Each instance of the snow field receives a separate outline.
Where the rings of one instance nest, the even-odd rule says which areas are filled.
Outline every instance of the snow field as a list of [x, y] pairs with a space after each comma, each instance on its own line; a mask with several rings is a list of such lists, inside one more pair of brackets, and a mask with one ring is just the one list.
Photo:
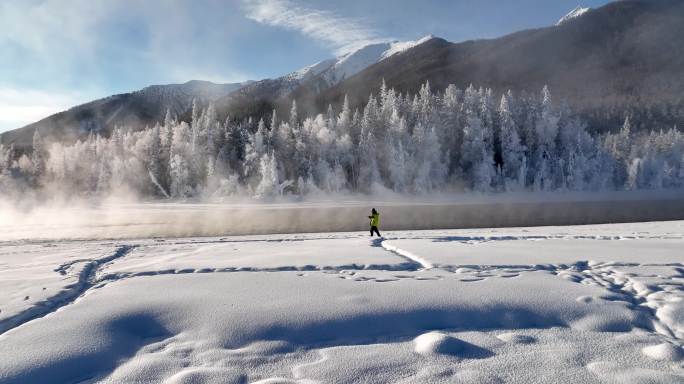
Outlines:
[[[218, 367], [230, 365], [251, 378], [287, 374], [283, 370], [263, 371], [261, 365], [283, 354], [296, 359], [302, 350], [318, 350], [344, 346], [365, 351], [368, 345], [380, 344], [390, 347], [397, 342], [407, 342], [433, 329], [473, 332], [479, 338], [467, 345], [456, 339], [427, 347], [440, 360], [451, 357], [467, 361], [475, 357], [494, 359], [495, 351], [482, 346], [483, 331], [501, 329], [525, 329], [564, 327], [593, 332], [631, 331], [632, 324], [645, 321], [621, 303], [609, 302], [592, 305], [575, 302], [574, 297], [589, 291], [599, 296], [601, 289], [585, 287], [544, 275], [529, 279], [491, 279], [486, 285], [464, 284], [455, 279], [418, 280], [411, 278], [382, 282], [338, 278], [335, 274], [311, 274], [300, 277], [297, 272], [234, 272], [229, 279], [220, 274], [161, 275], [129, 280], [95, 290], [64, 310], [30, 323], [7, 334], [0, 351], [11, 368], [8, 381], [38, 382], [52, 377], [61, 382], [83, 380], [113, 369], [111, 382], [138, 382], [161, 381], [185, 365]], [[548, 292], [532, 301], [525, 298], [535, 294], [540, 285], [561, 284], [557, 292]], [[595, 317], [605, 319], [592, 328], [582, 321]], [[378, 278], [390, 279], [392, 272], [368, 271]], [[348, 362], [339, 360], [331, 362], [339, 374]], [[252, 355], [237, 365], [235, 353]], [[245, 370], [240, 368], [253, 359], [260, 362]], [[412, 357], [413, 348], [407, 344], [405, 353]], [[383, 372], [390, 380], [397, 372]], [[119, 360], [129, 361], [117, 368]], [[308, 363], [319, 360], [315, 358], [302, 361]], [[643, 356], [637, 348], [636, 355]]]
[[[586, 226], [391, 232], [383, 239], [368, 239], [366, 234], [345, 233], [136, 240], [117, 244], [98, 242], [60, 243], [52, 254], [30, 243], [1, 246], [4, 255], [26, 253], [25, 263], [37, 259], [81, 283], [71, 288], [75, 297], [0, 334], [0, 383], [78, 382], [131, 383], [432, 383], [453, 382], [530, 383], [534, 382], [585, 383], [683, 383], [684, 367], [682, 315], [684, 308], [683, 222], [657, 223]], [[88, 259], [80, 270], [67, 268], [77, 259]], [[2, 297], [4, 307], [17, 293]], [[21, 292], [21, 284], [7, 286]]]

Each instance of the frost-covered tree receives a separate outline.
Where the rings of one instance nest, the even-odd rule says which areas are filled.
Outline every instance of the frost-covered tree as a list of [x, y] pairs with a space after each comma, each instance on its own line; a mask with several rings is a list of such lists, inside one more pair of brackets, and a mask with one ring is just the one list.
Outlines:
[[9, 169], [11, 164], [12, 158], [13, 147], [6, 147], [0, 143], [0, 175], [6, 173]]
[[392, 143], [390, 157], [389, 172], [391, 187], [398, 192], [407, 192], [409, 183], [409, 178], [410, 176], [409, 171], [408, 156], [401, 141], [397, 140]]
[[627, 115], [620, 131], [616, 134], [610, 134], [606, 136], [604, 146], [611, 156], [615, 159], [614, 176], [618, 184], [622, 185], [626, 183], [629, 176], [630, 160], [632, 149], [631, 119]]
[[262, 197], [270, 197], [279, 194], [278, 188], [280, 185], [279, 174], [276, 159], [273, 153], [267, 153], [262, 155], [259, 168], [260, 180], [256, 190], [256, 195]]
[[292, 130], [294, 131], [298, 130], [299, 126], [299, 119], [297, 105], [296, 100], [293, 100], [290, 111], [290, 115], [289, 124]]
[[502, 95], [499, 108], [501, 155], [502, 159], [502, 175], [505, 189], [509, 191], [519, 191], [525, 188], [526, 168], [526, 148], [521, 142], [509, 103], [509, 97], [506, 95]]
[[372, 190], [374, 184], [381, 184], [380, 173], [376, 157], [377, 142], [372, 130], [369, 130], [361, 137], [359, 145], [359, 165], [358, 188], [363, 191], [367, 192]]
[[192, 140], [188, 140], [194, 135], [191, 131], [191, 129], [186, 123], [182, 122], [174, 127], [173, 136], [170, 153], [169, 175], [170, 182], [171, 196], [176, 197], [187, 197], [193, 194], [194, 187], [194, 182], [192, 178]]
[[[294, 100], [287, 119], [279, 120], [274, 112], [266, 120], [255, 118], [220, 120], [212, 105], [202, 109], [194, 102], [190, 122], [178, 121], [168, 110], [162, 123], [137, 132], [127, 127], [116, 127], [108, 138], [93, 135], [71, 144], [53, 143], [49, 147], [37, 133], [33, 151], [22, 156], [0, 146], [0, 186], [4, 189], [14, 182], [85, 194], [106, 194], [122, 189], [143, 195], [178, 198], [198, 196], [216, 198], [235, 194], [266, 195], [351, 192], [372, 193], [377, 185], [403, 193], [427, 193], [442, 190], [492, 191], [551, 190], [591, 190], [653, 188], [679, 188], [684, 186], [684, 135], [677, 127], [636, 132], [630, 117], [612, 134], [590, 134], [591, 129], [569, 111], [554, 104], [547, 86], [538, 94], [497, 93], [493, 90], [471, 86], [463, 91], [452, 85], [437, 93], [426, 82], [417, 94], [399, 93], [383, 84], [377, 96], [369, 95], [365, 107], [352, 111], [347, 97], [340, 106], [331, 105], [321, 114], [300, 117]], [[499, 106], [494, 105], [495, 96], [500, 98]]]
[[174, 197], [189, 197], [192, 193], [192, 189], [190, 185], [190, 177], [189, 166], [184, 157], [175, 153], [171, 159], [170, 167], [171, 185], [171, 195]]
[[147, 166], [151, 181], [157, 189], [157, 193], [160, 193], [166, 196], [168, 194], [161, 183], [164, 181], [162, 161], [163, 156], [162, 149], [162, 145], [160, 133], [160, 128], [157, 124], [149, 133], [149, 145], [147, 149]]
[[37, 177], [37, 178], [44, 174], [46, 169], [46, 163], [48, 155], [46, 145], [43, 140], [38, 130], [36, 129], [33, 136], [33, 150], [31, 158], [31, 163], [33, 168], [30, 172]]
[[542, 100], [540, 114], [535, 126], [536, 140], [536, 150], [534, 154], [534, 164], [536, 171], [534, 178], [534, 189], [539, 190], [548, 191], [554, 188], [554, 180], [557, 175], [556, 170], [556, 140], [558, 133], [558, 128], [559, 118], [551, 101], [551, 96], [547, 85], [542, 89]]
[[419, 124], [414, 130], [414, 134], [416, 146], [419, 150], [415, 157], [417, 168], [416, 177], [414, 181], [414, 191], [418, 193], [425, 193], [437, 189], [442, 186], [445, 182], [447, 171], [446, 165], [443, 161], [439, 148], [438, 138], [434, 128], [425, 129]]
[[463, 131], [463, 141], [461, 147], [461, 162], [464, 173], [470, 175], [469, 179], [472, 190], [486, 192], [491, 190], [492, 185], [496, 172], [494, 166], [494, 157], [492, 145], [492, 141], [490, 135], [491, 131], [485, 124], [481, 116], [481, 98], [477, 91], [471, 85], [466, 91], [464, 98], [465, 118], [465, 123]]
[[437, 126], [441, 128], [437, 131], [441, 145], [441, 150], [445, 155], [449, 174], [454, 174], [460, 172], [460, 153], [459, 149], [461, 146], [463, 138], [463, 127], [461, 120], [463, 91], [459, 90], [455, 85], [449, 85], [445, 90], [439, 110], [440, 116]]

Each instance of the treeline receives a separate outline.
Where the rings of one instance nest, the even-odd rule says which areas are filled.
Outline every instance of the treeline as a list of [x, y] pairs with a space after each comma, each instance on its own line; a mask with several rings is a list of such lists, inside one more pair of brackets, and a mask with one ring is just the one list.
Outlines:
[[200, 197], [302, 195], [316, 193], [347, 192], [371, 193], [385, 189], [408, 194], [420, 194], [435, 191], [576, 191], [682, 187], [684, 183], [684, 134], [676, 128], [646, 133], [632, 133], [629, 116], [615, 133], [590, 135], [585, 124], [565, 109], [554, 104], [546, 86], [539, 95], [516, 96], [510, 90], [495, 101], [492, 90], [470, 87], [463, 91], [452, 85], [435, 94], [426, 83], [416, 95], [400, 94], [383, 86], [378, 96], [371, 95], [363, 110], [350, 110], [346, 99], [339, 112], [329, 107], [327, 113], [308, 117], [299, 116], [294, 102], [289, 115], [282, 119], [274, 113], [269, 120], [218, 121], [213, 106], [201, 110], [195, 105], [190, 123], [180, 122], [168, 113], [162, 125], [131, 133], [124, 127], [116, 128], [109, 138], [92, 135], [72, 145], [44, 142], [37, 131], [34, 137], [32, 153], [13, 160], [12, 149], [0, 146], [0, 189], [8, 193], [24, 188], [58, 190], [87, 195], [106, 194], [124, 188], [141, 195], [174, 198]]

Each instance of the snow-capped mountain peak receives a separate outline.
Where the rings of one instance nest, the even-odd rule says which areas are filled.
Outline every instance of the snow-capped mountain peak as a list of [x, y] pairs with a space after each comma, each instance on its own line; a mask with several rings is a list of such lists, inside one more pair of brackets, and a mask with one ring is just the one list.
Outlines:
[[337, 59], [327, 59], [329, 60], [324, 60], [300, 69], [296, 71], [289, 74], [288, 77], [299, 80], [303, 79], [309, 76], [315, 76], [320, 74], [324, 72], [337, 63]]
[[561, 18], [560, 18], [556, 24], [556, 26], [560, 25], [568, 21], [576, 18], [581, 16], [587, 12], [591, 10], [591, 8], [587, 8], [579, 6], [577, 6], [577, 7]]
[[368, 67], [393, 55], [398, 54], [433, 39], [434, 35], [429, 35], [414, 41], [397, 41], [373, 43], [367, 45], [343, 55], [335, 59], [326, 60], [301, 69], [288, 75], [289, 78], [299, 80], [314, 76], [321, 76], [330, 85], [336, 84], [347, 78], [352, 76]]
[[383, 59], [384, 59], [395, 54], [397, 54], [424, 43], [436, 37], [431, 34], [424, 37], [414, 41], [408, 41], [402, 42], [396, 41], [392, 43], [390, 49], [384, 52]]

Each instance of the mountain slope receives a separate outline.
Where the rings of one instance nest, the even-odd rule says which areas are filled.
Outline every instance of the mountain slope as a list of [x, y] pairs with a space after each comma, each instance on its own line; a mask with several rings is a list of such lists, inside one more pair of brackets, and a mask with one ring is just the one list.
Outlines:
[[189, 121], [192, 103], [195, 98], [202, 107], [213, 102], [219, 106], [219, 111], [226, 115], [240, 117], [270, 113], [275, 100], [286, 98], [293, 92], [301, 88], [316, 94], [356, 74], [369, 66], [403, 51], [418, 45], [429, 39], [429, 37], [415, 41], [401, 42], [396, 41], [371, 44], [337, 58], [323, 61], [275, 79], [269, 79], [231, 84], [216, 84], [204, 81], [191, 81], [184, 84], [154, 85], [135, 92], [111, 96], [75, 107], [67, 111], [56, 114], [22, 128], [4, 133], [0, 137], [2, 143], [15, 145], [21, 148], [30, 145], [34, 131], [38, 128], [43, 135], [56, 140], [73, 140], [93, 132], [106, 135], [116, 126], [125, 126], [135, 131], [163, 120], [167, 109], [173, 114]]
[[[273, 109], [289, 110], [289, 100], [315, 98], [324, 91], [354, 76], [369, 67], [392, 57], [421, 45], [432, 39], [431, 35], [414, 41], [396, 41], [371, 44], [337, 58], [323, 61], [275, 79], [267, 79], [255, 82], [223, 97], [215, 102], [219, 115], [228, 116], [239, 119], [249, 116], [264, 116], [271, 113]], [[302, 113], [315, 113], [316, 109], [307, 104], [302, 104]], [[185, 118], [190, 115], [187, 111]]]
[[572, 18], [558, 26], [523, 31], [496, 39], [472, 41], [455, 44], [436, 38], [382, 61], [312, 98], [301, 94], [302, 104], [313, 104], [317, 110], [324, 110], [328, 104], [339, 105], [347, 93], [353, 106], [363, 106], [369, 93], [378, 91], [383, 77], [389, 86], [404, 92], [416, 92], [422, 83], [429, 80], [434, 89], [442, 89], [452, 82], [462, 88], [472, 84], [501, 91], [508, 90], [538, 92], [545, 84], [549, 85], [555, 98], [564, 100], [575, 110], [590, 119], [596, 129], [603, 129], [624, 118], [625, 111], [638, 115], [642, 114], [665, 124], [684, 124], [684, 45], [679, 37], [684, 36], [684, 2], [677, 0], [624, 0], [587, 12], [581, 17]]
[[137, 92], [113, 96], [76, 107], [20, 129], [4, 133], [1, 137], [3, 143], [29, 144], [36, 127], [44, 134], [59, 139], [72, 139], [93, 132], [108, 133], [114, 125], [125, 125], [137, 129], [161, 120], [167, 108], [185, 120], [189, 120], [192, 100], [196, 98], [203, 104], [214, 102], [220, 118], [267, 117], [275, 108], [280, 116], [287, 116], [292, 100], [298, 101], [300, 116], [324, 111], [330, 103], [338, 107], [347, 94], [352, 107], [359, 107], [365, 104], [370, 93], [377, 93], [382, 80], [399, 91], [415, 93], [425, 81], [429, 81], [434, 89], [442, 89], [452, 83], [464, 89], [470, 84], [491, 88], [500, 92], [507, 90], [537, 92], [548, 83], [555, 98], [563, 101], [589, 121], [592, 129], [601, 131], [617, 127], [626, 114], [632, 114], [634, 123], [647, 122], [654, 128], [677, 124], [684, 127], [684, 46], [680, 40], [684, 33], [684, 0], [622, 0], [588, 11], [583, 8], [574, 9], [555, 26], [522, 31], [494, 39], [453, 43], [430, 36], [416, 41], [372, 44], [338, 58], [323, 61], [278, 78], [240, 84], [222, 85], [196, 81], [180, 85], [153, 86]]
[[176, 115], [181, 115], [191, 108], [194, 99], [203, 104], [213, 101], [248, 84], [248, 83], [219, 84], [194, 80], [181, 84], [157, 85], [149, 86], [141, 90], [129, 93], [115, 95], [80, 105], [63, 112], [58, 113], [19, 129], [3, 133], [0, 137], [3, 144], [15, 144], [19, 149], [31, 144], [33, 135], [37, 128], [43, 136], [58, 140], [73, 140], [92, 132], [106, 135], [116, 126], [126, 126], [132, 129], [139, 129], [163, 120], [167, 109]]
[[556, 26], [560, 25], [568, 21], [581, 16], [585, 14], [587, 12], [591, 10], [590, 8], [586, 8], [579, 6], [578, 6], [567, 14], [561, 18], [560, 18], [556, 24]]
[[[323, 63], [328, 63], [328, 67], [323, 70], [318, 69], [321, 78], [326, 81], [329, 85], [334, 85], [352, 76], [370, 66], [401, 52], [408, 50], [425, 42], [431, 39], [433, 36], [427, 36], [415, 41], [398, 42], [400, 41], [371, 44], [344, 55], [335, 60], [330, 60]], [[313, 69], [314, 67], [306, 67]]]

